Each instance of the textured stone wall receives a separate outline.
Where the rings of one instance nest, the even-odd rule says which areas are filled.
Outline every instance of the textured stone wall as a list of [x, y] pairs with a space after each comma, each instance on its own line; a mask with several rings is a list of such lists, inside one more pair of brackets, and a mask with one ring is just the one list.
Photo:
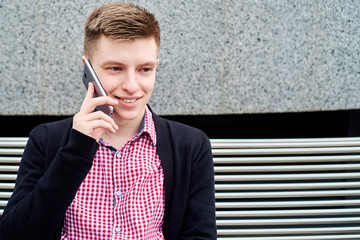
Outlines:
[[[360, 0], [325, 1], [257, 0], [250, 1], [210, 0], [199, 1], [159, 0], [142, 1], [127, 1], [143, 6], [155, 14], [160, 22], [162, 30], [162, 45], [156, 85], [150, 104], [158, 114], [221, 114], [287, 112], [360, 109]], [[1, 0], [0, 5], [1, 34], [0, 39], [0, 115], [66, 115], [75, 113], [79, 108], [85, 93], [85, 89], [81, 82], [83, 26], [86, 18], [93, 8], [108, 1], [62, 0], [55, 1], [45, 0], [30, 1], [20, 0]]]

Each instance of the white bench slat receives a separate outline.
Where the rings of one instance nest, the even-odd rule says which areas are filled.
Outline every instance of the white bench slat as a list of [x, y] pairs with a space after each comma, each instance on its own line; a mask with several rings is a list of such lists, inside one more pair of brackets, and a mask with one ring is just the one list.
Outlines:
[[223, 202], [219, 201], [215, 204], [217, 209], [241, 209], [254, 208], [258, 209], [269, 208], [299, 208], [303, 207], [307, 208], [312, 207], [316, 208], [317, 207], [329, 207], [340, 206], [344, 207], [355, 206], [360, 206], [360, 199], [354, 199], [356, 200], [349, 199], [351, 200], [325, 200], [311, 201], [307, 200], [301, 201], [297, 200], [293, 201], [255, 201], [247, 202], [239, 201]]
[[225, 238], [221, 237], [216, 239], [221, 240], [356, 240], [360, 239], [360, 234], [347, 234], [345, 235], [309, 235], [303, 236], [305, 235], [299, 236], [281, 236], [261, 237], [235, 237]]
[[305, 180], [313, 180], [336, 179], [356, 179], [360, 178], [360, 172], [353, 173], [324, 173], [302, 174], [263, 174], [241, 175], [215, 175], [215, 181], [279, 181], [284, 180], [282, 181]]
[[326, 138], [258, 138], [254, 139], [250, 138], [246, 139], [231, 139], [225, 138], [227, 139], [216, 138], [210, 139], [210, 140], [212, 144], [217, 143], [270, 143], [276, 143], [281, 142], [279, 143], [300, 142], [325, 142], [323, 143], [330, 142], [345, 142], [360, 141], [360, 137], [330, 137]]
[[0, 148], [0, 155], [22, 155], [24, 150], [23, 148]]
[[13, 190], [15, 186], [15, 183], [0, 183], [0, 189], [1, 189], [10, 190], [8, 189]]
[[259, 142], [253, 143], [247, 142], [249, 143], [237, 142], [222, 142], [224, 143], [216, 142], [211, 142], [213, 149], [250, 149], [257, 148], [255, 149], [268, 148], [314, 148], [319, 147], [323, 148], [327, 147], [350, 147], [355, 146], [355, 147], [360, 145], [360, 141], [349, 141], [345, 142], [339, 141], [335, 141], [331, 142], [285, 142], [287, 143], [281, 142]]
[[269, 164], [270, 163], [300, 163], [298, 162], [307, 163], [311, 163], [334, 162], [343, 162], [360, 161], [360, 155], [339, 155], [333, 156], [278, 156], [274, 157], [274, 156], [270, 157], [266, 156], [262, 157], [257, 156], [247, 157], [232, 157], [234, 156], [228, 157], [214, 157], [214, 164], [254, 164], [265, 163]]
[[235, 210], [229, 211], [222, 211], [220, 210], [215, 213], [218, 218], [235, 217], [239, 218], [248, 217], [272, 217], [277, 216], [275, 217], [292, 216], [306, 216], [315, 215], [320, 217], [327, 215], [345, 215], [343, 214], [351, 215], [355, 215], [360, 214], [360, 208], [334, 208], [332, 209], [310, 209], [292, 210], [294, 209], [288, 210], [289, 209], [283, 210], [256, 210], [248, 211], [250, 210], [233, 211]]
[[0, 200], [0, 205], [1, 207], [5, 207], [8, 201], [6, 200]]
[[24, 148], [26, 144], [26, 142], [15, 141], [12, 141], [8, 142], [0, 142], [0, 147], [3, 148]]
[[271, 166], [273, 165], [251, 166], [214, 166], [215, 173], [232, 172], [242, 173], [243, 172], [273, 172], [296, 171], [300, 172], [303, 171], [329, 171], [352, 170], [360, 170], [360, 164], [319, 164], [315, 165], [280, 165], [282, 166], [277, 165]]
[[265, 184], [267, 183], [262, 184], [256, 183], [258, 184], [215, 184], [215, 190], [220, 191], [234, 191], [257, 190], [269, 190], [298, 189], [326, 189], [349, 188], [360, 188], [360, 182], [351, 182], [345, 181], [347, 182], [341, 182], [309, 183], [287, 183]]
[[0, 145], [1, 147], [1, 143], [4, 142], [26, 142], [28, 141], [28, 137], [0, 137]]
[[225, 155], [227, 156], [250, 155], [287, 155], [292, 154], [290, 155], [309, 154], [341, 154], [348, 153], [346, 154], [353, 153], [360, 153], [360, 147], [339, 147], [337, 148], [326, 147], [322, 148], [276, 148], [244, 149], [213, 149], [212, 152], [214, 156], [221, 156]]
[[344, 217], [330, 218], [322, 217], [320, 218], [288, 218], [280, 219], [282, 218], [270, 219], [255, 219], [233, 220], [217, 220], [216, 222], [217, 226], [257, 226], [268, 225], [266, 226], [275, 225], [298, 225], [321, 224], [333, 224], [356, 223], [360, 223], [360, 217]]
[[259, 235], [276, 234], [280, 235], [287, 234], [316, 234], [327, 233], [325, 234], [334, 233], [340, 234], [343, 233], [357, 233], [360, 231], [360, 227], [335, 227], [329, 228], [331, 227], [313, 228], [303, 227], [301, 228], [267, 228], [245, 229], [244, 228], [238, 229], [220, 229], [218, 230], [218, 234], [222, 236], [230, 236], [235, 234], [254, 235]]
[[4, 165], [0, 165], [0, 172], [16, 172], [17, 174], [19, 167], [20, 166], [12, 166]]
[[0, 192], [0, 198], [10, 198], [12, 194], [12, 192]]
[[331, 191], [283, 191], [261, 192], [242, 192], [220, 193], [215, 193], [216, 199], [236, 199], [257, 198], [296, 198], [325, 197], [348, 196], [346, 197], [353, 196], [360, 196], [360, 190], [335, 190]]
[[19, 164], [21, 160], [21, 157], [1, 157], [0, 155], [0, 165], [1, 163], [0, 168], [2, 165], [3, 164], [8, 164], [10, 163], [15, 164]]
[[17, 174], [1, 174], [0, 172], [0, 181], [15, 181], [17, 176]]

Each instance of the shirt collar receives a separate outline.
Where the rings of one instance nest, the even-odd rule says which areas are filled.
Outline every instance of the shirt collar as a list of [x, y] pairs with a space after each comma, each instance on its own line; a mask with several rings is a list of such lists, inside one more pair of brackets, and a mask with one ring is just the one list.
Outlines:
[[153, 143], [154, 146], [156, 146], [156, 132], [154, 123], [151, 111], [149, 110], [148, 106], [145, 106], [145, 113], [144, 118], [141, 125], [140, 130], [136, 136], [134, 137], [136, 138], [140, 136], [144, 133], [145, 133], [149, 134], [150, 138]]
[[[147, 105], [145, 108], [145, 113], [140, 129], [138, 133], [133, 139], [133, 140], [139, 138], [142, 134], [147, 133], [149, 136], [154, 146], [156, 146], [157, 141], [156, 134], [155, 125], [153, 119], [152, 114]], [[100, 138], [99, 143], [107, 147], [111, 147], [110, 145], [104, 142], [102, 138]]]

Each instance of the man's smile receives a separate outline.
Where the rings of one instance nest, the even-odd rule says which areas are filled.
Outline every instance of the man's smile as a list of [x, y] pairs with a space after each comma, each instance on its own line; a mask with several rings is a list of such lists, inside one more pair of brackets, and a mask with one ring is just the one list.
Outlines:
[[132, 103], [136, 101], [138, 99], [120, 99], [123, 101], [127, 103]]
[[133, 103], [140, 99], [141, 97], [123, 98], [125, 97], [115, 97], [118, 99], [123, 102], [128, 103]]

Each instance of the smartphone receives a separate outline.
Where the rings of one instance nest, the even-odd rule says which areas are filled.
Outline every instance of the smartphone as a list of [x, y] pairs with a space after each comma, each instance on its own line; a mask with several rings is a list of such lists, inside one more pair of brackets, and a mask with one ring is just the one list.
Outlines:
[[[95, 97], [103, 96], [107, 96], [107, 95], [98, 78], [95, 72], [92, 67], [90, 62], [86, 59], [84, 62], [84, 68], [83, 73], [82, 80], [86, 88], [87, 89], [88, 89], [88, 85], [91, 81], [92, 82], [95, 88], [94, 98]], [[112, 117], [113, 113], [113, 106], [109, 105], [105, 104], [107, 105], [101, 105], [96, 107], [96, 110], [99, 110]]]

